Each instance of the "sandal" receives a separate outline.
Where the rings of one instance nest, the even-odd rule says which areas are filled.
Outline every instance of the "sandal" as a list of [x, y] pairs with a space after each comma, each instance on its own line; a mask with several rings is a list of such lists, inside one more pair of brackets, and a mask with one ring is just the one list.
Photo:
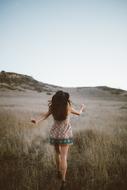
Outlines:
[[65, 190], [66, 185], [66, 181], [62, 181], [61, 185], [60, 190]]

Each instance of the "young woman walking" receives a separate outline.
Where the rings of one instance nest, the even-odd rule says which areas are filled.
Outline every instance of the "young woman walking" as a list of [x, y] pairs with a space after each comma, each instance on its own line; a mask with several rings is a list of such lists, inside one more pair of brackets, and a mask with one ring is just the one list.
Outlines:
[[33, 123], [37, 123], [48, 118], [51, 114], [53, 117], [54, 122], [53, 124], [50, 131], [50, 144], [54, 145], [54, 149], [56, 154], [56, 162], [58, 173], [58, 177], [62, 179], [61, 190], [63, 190], [65, 185], [66, 176], [67, 168], [67, 159], [69, 147], [73, 144], [73, 138], [72, 129], [70, 121], [70, 114], [74, 114], [79, 115], [83, 112], [85, 106], [82, 104], [80, 109], [81, 110], [77, 111], [73, 108], [72, 107], [69, 93], [61, 91], [57, 91], [53, 96], [51, 102], [50, 100], [48, 112], [41, 114], [41, 116], [39, 118], [31, 120]]

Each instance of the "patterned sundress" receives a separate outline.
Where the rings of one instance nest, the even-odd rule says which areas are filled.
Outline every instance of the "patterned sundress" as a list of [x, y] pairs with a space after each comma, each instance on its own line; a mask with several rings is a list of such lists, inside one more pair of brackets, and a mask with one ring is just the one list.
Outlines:
[[70, 115], [68, 115], [66, 119], [62, 121], [60, 121], [54, 120], [54, 122], [51, 128], [50, 133], [50, 144], [54, 145], [55, 144], [73, 144], [73, 138], [72, 129], [70, 121]]

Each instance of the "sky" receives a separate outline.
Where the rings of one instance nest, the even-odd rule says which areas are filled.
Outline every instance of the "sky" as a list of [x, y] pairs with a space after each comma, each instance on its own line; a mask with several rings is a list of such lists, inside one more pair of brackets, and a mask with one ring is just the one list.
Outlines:
[[0, 71], [16, 72], [19, 73], [29, 75], [42, 82], [66, 87], [89, 86], [108, 86], [116, 88], [121, 88], [127, 90], [127, 0], [0, 0]]

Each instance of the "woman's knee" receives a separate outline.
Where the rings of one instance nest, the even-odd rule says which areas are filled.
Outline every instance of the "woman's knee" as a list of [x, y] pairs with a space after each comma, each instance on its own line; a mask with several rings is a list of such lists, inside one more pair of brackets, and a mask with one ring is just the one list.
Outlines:
[[65, 155], [61, 155], [61, 160], [62, 162], [66, 162], [67, 160], [67, 156]]

